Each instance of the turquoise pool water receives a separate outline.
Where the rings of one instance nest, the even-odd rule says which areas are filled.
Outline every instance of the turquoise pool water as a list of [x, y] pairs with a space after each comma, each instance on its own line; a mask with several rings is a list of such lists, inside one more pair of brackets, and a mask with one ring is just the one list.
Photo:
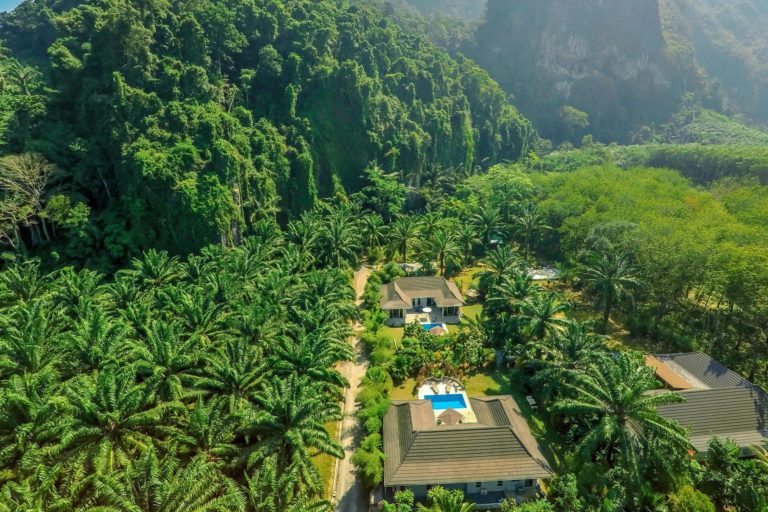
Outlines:
[[421, 325], [424, 330], [428, 331], [436, 327], [443, 327], [443, 323], [422, 323]]
[[0, 0], [0, 12], [3, 11], [9, 11], [13, 9], [21, 3], [21, 0]]
[[434, 410], [443, 410], [451, 408], [454, 409], [463, 409], [468, 408], [462, 394], [447, 394], [445, 395], [425, 395], [424, 398], [431, 401]]

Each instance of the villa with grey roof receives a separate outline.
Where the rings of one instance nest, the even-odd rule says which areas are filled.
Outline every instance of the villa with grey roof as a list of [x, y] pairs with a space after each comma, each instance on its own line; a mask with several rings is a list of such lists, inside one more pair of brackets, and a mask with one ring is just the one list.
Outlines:
[[430, 379], [419, 389], [418, 400], [393, 402], [384, 419], [383, 436], [385, 458], [384, 473], [385, 496], [390, 497], [399, 489], [410, 488], [417, 499], [424, 499], [431, 487], [439, 485], [449, 489], [459, 489], [481, 509], [499, 508], [500, 502], [508, 498], [521, 500], [536, 493], [538, 489], [538, 480], [552, 477], [552, 471], [517, 404], [511, 396], [468, 397], [459, 383], [448, 378], [437, 381]]
[[380, 308], [388, 313], [387, 326], [401, 326], [415, 321], [423, 325], [438, 326], [444, 324], [459, 323], [461, 316], [461, 309], [466, 304], [463, 297], [456, 284], [442, 277], [428, 276], [421, 277], [403, 277], [381, 286]]
[[753, 384], [707, 355], [700, 352], [649, 356], [645, 362], [654, 369], [657, 378], [669, 389], [678, 392], [686, 402], [661, 406], [658, 411], [666, 418], [675, 420], [688, 430], [691, 442], [698, 451], [705, 453], [712, 438], [729, 439], [745, 450], [753, 445], [768, 442], [768, 393], [758, 386]]

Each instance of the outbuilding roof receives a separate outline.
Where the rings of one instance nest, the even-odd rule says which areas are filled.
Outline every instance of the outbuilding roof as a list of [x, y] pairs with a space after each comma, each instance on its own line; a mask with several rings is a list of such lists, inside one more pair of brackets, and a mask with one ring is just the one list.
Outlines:
[[714, 437], [731, 440], [741, 447], [747, 447], [753, 444], [761, 444], [768, 441], [768, 395], [757, 386], [714, 389], [694, 390], [679, 393], [687, 400], [683, 403], [670, 404], [658, 407], [659, 412], [666, 418], [678, 421], [682, 426], [689, 430], [690, 441], [698, 451], [706, 451], [710, 440]]
[[413, 299], [420, 298], [434, 298], [437, 307], [452, 307], [464, 305], [464, 299], [455, 284], [442, 277], [430, 276], [406, 277], [397, 279], [381, 287], [381, 296], [380, 305], [382, 309], [411, 309]]
[[701, 389], [718, 389], [734, 387], [752, 387], [751, 383], [713, 358], [701, 352], [658, 354], [653, 357], [690, 384], [690, 388]]
[[658, 410], [666, 418], [675, 420], [688, 430], [691, 442], [698, 451], [706, 451], [711, 438], [729, 439], [744, 448], [754, 444], [761, 444], [768, 440], [768, 393], [702, 352], [654, 355], [647, 358], [647, 364], [655, 368], [656, 376], [670, 388], [679, 392], [686, 402], [661, 406]]
[[533, 479], [550, 477], [552, 472], [512, 396], [469, 398], [479, 423], [463, 423], [452, 425], [437, 425], [430, 400], [394, 401], [384, 418], [384, 450], [385, 454], [384, 481], [385, 486], [410, 485], [449, 484], [484, 481]]

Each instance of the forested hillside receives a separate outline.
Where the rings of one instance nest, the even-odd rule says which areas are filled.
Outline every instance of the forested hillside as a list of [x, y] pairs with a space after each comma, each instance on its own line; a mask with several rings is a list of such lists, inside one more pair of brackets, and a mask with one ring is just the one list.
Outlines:
[[490, 0], [484, 20], [477, 28], [474, 43], [465, 51], [492, 74], [538, 126], [543, 135], [557, 142], [575, 139], [591, 132], [598, 140], [629, 140], [630, 133], [643, 126], [662, 122], [677, 109], [684, 93], [701, 89], [701, 83], [693, 62], [675, 62], [667, 53], [661, 26], [661, 17], [657, 0], [623, 0], [607, 3], [596, 0], [560, 1], [556, 0], [534, 1]]
[[49, 179], [61, 193], [60, 204], [79, 209], [78, 234], [58, 250], [69, 259], [96, 264], [127, 261], [139, 248], [160, 247], [181, 254], [220, 239], [232, 243], [251, 230], [258, 220], [276, 215], [285, 220], [312, 206], [317, 197], [331, 194], [337, 182], [351, 190], [362, 188], [361, 171], [372, 162], [399, 174], [402, 181], [418, 189], [424, 174], [439, 169], [471, 169], [526, 155], [535, 139], [533, 128], [506, 100], [505, 94], [481, 69], [465, 60], [454, 60], [421, 37], [404, 34], [369, 6], [346, 6], [334, 1], [245, 0], [230, 2], [27, 2], [2, 19], [8, 87], [3, 90], [0, 140], [5, 152], [38, 152], [58, 167]]
[[760, 124], [768, 125], [768, 34], [765, 29], [768, 19], [768, 4], [760, 0], [729, 1], [725, 0], [661, 0], [663, 28], [669, 49], [694, 59], [708, 77], [715, 80], [726, 101], [726, 107], [742, 114]]
[[[542, 134], [557, 143], [567, 140], [576, 144], [587, 133], [604, 142], [642, 140], [643, 130], [658, 128], [687, 103], [693, 102], [757, 125], [766, 125], [767, 70], [766, 5], [756, 0], [733, 2], [725, 0], [655, 0], [604, 2], [595, 0], [560, 1], [465, 0], [460, 8], [430, 9], [428, 2], [410, 0], [409, 19], [416, 11], [431, 20], [423, 24], [434, 41], [452, 51], [469, 55], [489, 72], [513, 96], [518, 107], [535, 122]], [[404, 11], [407, 0], [390, 4]], [[487, 12], [479, 19], [474, 13], [480, 9]], [[461, 21], [445, 22], [446, 17]]]
[[[416, 400], [427, 378], [441, 379], [473, 401], [504, 396], [516, 414], [499, 428], [534, 438], [552, 478], [489, 481], [506, 492], [486, 492], [475, 473], [432, 486], [430, 465], [458, 465], [445, 454], [419, 465], [417, 488], [431, 488], [419, 504], [407, 488], [376, 504], [380, 512], [473, 511], [466, 499], [489, 499], [504, 512], [768, 512], [768, 411], [768, 243], [768, 134], [756, 123], [764, 114], [765, 34], [755, 29], [767, 16], [758, 0], [487, 0], [465, 0], [26, 0], [13, 12], [0, 15], [0, 512], [363, 512], [385, 481], [386, 448], [411, 442], [415, 423], [397, 443], [385, 440], [391, 402]], [[714, 357], [736, 373], [738, 383], [714, 390], [694, 375], [680, 387], [660, 376], [650, 356], [694, 351], [698, 361]], [[446, 286], [457, 301], [446, 307], [426, 297], [427, 308], [386, 309], [381, 288], [406, 275]], [[669, 416], [667, 406], [685, 406], [691, 393], [735, 391], [748, 401], [728, 403], [735, 417], [693, 426], [701, 414]], [[443, 431], [457, 422], [474, 436], [472, 408], [417, 420]], [[717, 402], [707, 402], [709, 412], [725, 415]]]

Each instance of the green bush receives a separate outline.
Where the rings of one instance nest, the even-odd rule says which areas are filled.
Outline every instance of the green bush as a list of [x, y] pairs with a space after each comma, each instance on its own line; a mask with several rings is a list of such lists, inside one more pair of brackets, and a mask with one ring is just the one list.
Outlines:
[[547, 497], [549, 502], [553, 505], [553, 509], [557, 512], [572, 512], [582, 510], [583, 506], [582, 500], [579, 498], [579, 494], [576, 476], [572, 474], [566, 474], [564, 475], [559, 475], [552, 479], [550, 485]]
[[377, 348], [372, 351], [369, 356], [370, 361], [372, 366], [378, 366], [388, 368], [395, 359], [395, 353], [394, 349], [384, 348]]
[[377, 366], [372, 366], [367, 371], [362, 381], [363, 386], [374, 388], [384, 395], [388, 395], [389, 391], [391, 391], [393, 384], [392, 378], [386, 370]]
[[380, 448], [381, 442], [381, 438], [379, 434], [371, 434], [363, 440], [360, 447], [356, 450], [351, 459], [358, 469], [358, 475], [364, 487], [369, 491], [376, 488], [381, 483], [383, 476], [383, 467], [384, 455]]
[[683, 486], [679, 492], [670, 496], [670, 512], [715, 512], [715, 508], [708, 496], [690, 486]]
[[387, 319], [387, 314], [379, 308], [375, 308], [373, 309], [363, 310], [362, 314], [363, 318], [363, 324], [366, 333], [377, 334], [384, 325]]
[[382, 429], [383, 424], [382, 423], [382, 419], [377, 416], [372, 416], [367, 418], [363, 425], [365, 430], [367, 434], [371, 434], [380, 433]]
[[[541, 500], [530, 501], [519, 504], [513, 499], [508, 499], [501, 503], [501, 512], [555, 512], [555, 509], [547, 501]], [[573, 512], [572, 510], [567, 512]]]

